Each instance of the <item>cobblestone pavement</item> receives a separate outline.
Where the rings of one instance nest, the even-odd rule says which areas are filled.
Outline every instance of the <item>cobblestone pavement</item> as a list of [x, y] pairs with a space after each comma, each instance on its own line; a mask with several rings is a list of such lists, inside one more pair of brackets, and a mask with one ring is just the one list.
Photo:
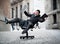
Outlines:
[[[22, 39], [21, 41], [20, 36], [22, 36], [21, 31], [22, 33], [22, 30], [13, 32], [0, 32], [0, 44], [60, 44], [60, 30], [56, 29], [57, 30], [53, 29], [35, 29], [32, 31], [29, 30], [29, 35], [34, 35], [36, 37], [33, 39], [23, 39], [25, 40]], [[25, 35], [24, 33], [23, 37]]]

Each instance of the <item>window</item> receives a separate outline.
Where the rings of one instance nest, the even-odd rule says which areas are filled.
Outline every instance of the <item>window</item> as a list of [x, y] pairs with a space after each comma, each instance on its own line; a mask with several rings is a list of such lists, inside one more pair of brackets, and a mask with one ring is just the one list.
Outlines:
[[29, 13], [29, 3], [27, 3], [28, 9], [27, 7]]
[[53, 10], [57, 9], [57, 1], [55, 0], [53, 0]]
[[22, 5], [20, 5], [20, 17], [22, 20]]
[[[57, 0], [53, 0], [53, 10], [56, 10], [57, 8]], [[56, 14], [53, 14], [53, 21], [54, 19], [53, 23], [56, 24], [57, 23]]]
[[[16, 7], [16, 18], [18, 18], [18, 7]], [[18, 23], [15, 24], [18, 25]]]
[[57, 23], [56, 19], [57, 20], [56, 18], [56, 14], [53, 14], [53, 24], [56, 24]]
[[14, 18], [14, 9], [12, 7], [12, 18]]
[[[12, 18], [14, 18], [14, 8], [12, 8]], [[16, 24], [12, 23], [11, 25], [13, 30], [14, 30], [14, 27], [12, 27]]]
[[16, 7], [16, 18], [18, 18], [18, 7]]
[[14, 16], [14, 9], [12, 7], [12, 19]]
[[[29, 3], [27, 3], [27, 11], [29, 14]], [[27, 16], [27, 18], [28, 18], [28, 17]]]

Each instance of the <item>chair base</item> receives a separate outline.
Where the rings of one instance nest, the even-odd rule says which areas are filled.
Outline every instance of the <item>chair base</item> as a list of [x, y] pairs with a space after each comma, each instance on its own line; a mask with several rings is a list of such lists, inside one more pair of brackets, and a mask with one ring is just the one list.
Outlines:
[[35, 37], [33, 36], [20, 36], [20, 39], [33, 39]]
[[20, 39], [26, 39], [24, 38], [29, 39], [29, 38], [32, 39], [34, 38], [34, 36], [28, 36], [28, 32], [26, 32], [26, 36], [20, 36]]

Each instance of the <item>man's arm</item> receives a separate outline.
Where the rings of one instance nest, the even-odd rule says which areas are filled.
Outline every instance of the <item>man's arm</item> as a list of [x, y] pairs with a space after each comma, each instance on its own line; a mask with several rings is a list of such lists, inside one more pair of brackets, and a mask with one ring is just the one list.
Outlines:
[[42, 17], [43, 18], [47, 18], [48, 16], [45, 12]]
[[45, 21], [47, 19], [44, 19], [48, 17], [49, 16], [45, 13], [44, 15], [39, 18], [39, 22], [41, 22], [41, 23]]
[[25, 11], [24, 10], [24, 14], [29, 17], [33, 16], [30, 14]]

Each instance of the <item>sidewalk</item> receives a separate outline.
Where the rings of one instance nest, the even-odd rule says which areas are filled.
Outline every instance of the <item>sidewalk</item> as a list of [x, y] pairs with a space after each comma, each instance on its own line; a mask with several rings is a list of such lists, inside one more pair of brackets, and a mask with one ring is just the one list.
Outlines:
[[[28, 40], [30, 39], [26, 40], [28, 39], [22, 40], [21, 41], [20, 37], [22, 34], [21, 35], [22, 30], [13, 32], [0, 32], [0, 44], [60, 44], [60, 30], [54, 30], [50, 29], [52, 30], [42, 29], [35, 29], [32, 31], [29, 30], [29, 35], [34, 35], [35, 37], [36, 38], [32, 39]], [[24, 33], [23, 37], [25, 35]]]

